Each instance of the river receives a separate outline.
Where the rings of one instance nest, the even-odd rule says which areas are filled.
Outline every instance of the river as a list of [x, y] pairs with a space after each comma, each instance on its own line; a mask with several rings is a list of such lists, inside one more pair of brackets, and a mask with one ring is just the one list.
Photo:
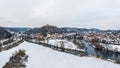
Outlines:
[[93, 46], [89, 44], [85, 41], [82, 41], [83, 45], [84, 44], [86, 51], [87, 52], [89, 56], [93, 56], [100, 57], [106, 59], [116, 60], [120, 60], [120, 54], [119, 53], [111, 52], [106, 52], [98, 50], [96, 50]]

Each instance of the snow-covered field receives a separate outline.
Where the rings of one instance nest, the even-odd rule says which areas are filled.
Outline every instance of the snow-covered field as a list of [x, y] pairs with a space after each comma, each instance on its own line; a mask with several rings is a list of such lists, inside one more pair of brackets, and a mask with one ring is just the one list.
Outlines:
[[[61, 42], [60, 44], [61, 41], [64, 42], [64, 48], [77, 50], [81, 51], [85, 51], [82, 49], [77, 48], [76, 44], [75, 46], [74, 43], [70, 42], [66, 40], [60, 39], [51, 39], [48, 41], [48, 45], [49, 44], [56, 46], [61, 47]], [[45, 42], [47, 42], [46, 40]]]
[[57, 39], [51, 39], [50, 41], [49, 39], [49, 44], [59, 46], [57, 47], [61, 47], [61, 46], [60, 42], [63, 41], [64, 43], [64, 47], [66, 48], [73, 49], [77, 49], [77, 47], [71, 42], [65, 40]]
[[29, 55], [27, 64], [27, 68], [120, 68], [120, 65], [118, 64], [116, 64], [106, 61], [91, 57], [80, 57], [69, 54], [64, 53], [52, 50], [52, 49], [41, 46], [40, 45], [27, 42], [23, 42], [23, 43], [16, 47], [6, 51], [0, 52], [0, 68], [2, 68], [2, 67], [9, 59], [12, 54], [16, 52], [15, 51], [20, 49], [24, 49], [26, 50], [26, 54]]
[[116, 51], [120, 52], [120, 45], [107, 44], [100, 43], [100, 45], [106, 49], [111, 50], [109, 51], [113, 51], [118, 50]]

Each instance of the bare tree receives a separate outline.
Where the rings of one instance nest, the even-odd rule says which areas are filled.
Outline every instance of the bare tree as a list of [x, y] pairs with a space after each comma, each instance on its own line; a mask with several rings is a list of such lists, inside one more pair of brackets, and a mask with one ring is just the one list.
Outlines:
[[2, 50], [2, 44], [0, 44], [0, 53]]
[[64, 50], [64, 41], [60, 41], [61, 46], [62, 50], [63, 52]]

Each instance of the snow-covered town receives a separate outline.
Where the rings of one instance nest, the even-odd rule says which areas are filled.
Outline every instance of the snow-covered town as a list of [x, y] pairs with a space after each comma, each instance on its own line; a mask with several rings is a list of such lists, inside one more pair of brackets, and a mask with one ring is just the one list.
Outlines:
[[120, 0], [0, 0], [0, 68], [120, 68]]
[[[30, 33], [28, 32], [33, 30], [35, 29], [30, 29], [30, 30], [23, 32], [16, 32], [8, 30], [11, 34], [12, 35], [8, 38], [5, 38], [0, 40], [0, 68], [23, 68], [62, 68], [81, 68], [79, 67], [88, 68], [119, 68], [120, 66], [120, 35], [119, 33], [115, 34], [113, 32], [99, 31], [101, 32], [89, 31], [72, 32], [52, 33], [41, 33], [43, 34], [36, 32], [38, 33]], [[44, 28], [53, 27], [54, 26], [46, 25], [41, 28], [41, 29]], [[50, 28], [52, 29], [54, 28]]]

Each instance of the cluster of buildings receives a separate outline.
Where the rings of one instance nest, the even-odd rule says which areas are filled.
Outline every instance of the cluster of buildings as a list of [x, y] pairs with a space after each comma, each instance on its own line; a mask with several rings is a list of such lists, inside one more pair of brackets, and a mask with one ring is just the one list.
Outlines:
[[112, 34], [114, 33], [101, 32], [97, 33], [88, 33], [84, 34], [84, 39], [89, 41], [90, 40], [94, 39], [98, 39], [100, 43], [112, 44], [116, 44], [120, 45], [120, 35], [119, 34], [117, 35]]

